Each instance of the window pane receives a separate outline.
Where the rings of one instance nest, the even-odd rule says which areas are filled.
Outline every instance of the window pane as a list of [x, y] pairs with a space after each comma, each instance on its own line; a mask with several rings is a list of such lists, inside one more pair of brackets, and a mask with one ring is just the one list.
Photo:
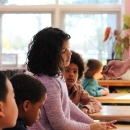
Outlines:
[[104, 63], [102, 64], [105, 64], [107, 58], [111, 58], [111, 53], [112, 43], [109, 44], [105, 43], [102, 42], [104, 37], [104, 32], [107, 26], [110, 26], [113, 30], [116, 29], [116, 25], [117, 15], [115, 14], [65, 14], [65, 19], [64, 17], [65, 23], [65, 31], [71, 35], [70, 45], [72, 49], [78, 52], [84, 56], [82, 57], [86, 60], [92, 58], [98, 59]]
[[121, 0], [60, 0], [60, 4], [121, 4]]
[[26, 59], [26, 54], [28, 49], [28, 45], [30, 41], [34, 34], [36, 34], [38, 31], [47, 26], [51, 26], [51, 14], [47, 13], [49, 14], [3, 14], [2, 17], [2, 53], [11, 53], [18, 54], [18, 64], [24, 64]]
[[42, 5], [55, 4], [55, 0], [0, 0], [0, 4], [9, 5]]
[[9, 67], [7, 66], [13, 67], [17, 67], [17, 54], [2, 54], [1, 58], [2, 56], [1, 60], [2, 58], [2, 67]]

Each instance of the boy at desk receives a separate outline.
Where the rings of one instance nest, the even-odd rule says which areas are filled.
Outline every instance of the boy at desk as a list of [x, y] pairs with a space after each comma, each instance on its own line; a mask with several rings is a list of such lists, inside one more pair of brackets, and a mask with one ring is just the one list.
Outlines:
[[31, 76], [24, 74], [16, 74], [10, 78], [10, 80], [12, 84], [14, 89], [16, 102], [18, 109], [18, 115], [17, 122], [15, 126], [11, 128], [7, 128], [3, 130], [28, 130], [27, 127], [27, 126], [31, 126], [35, 123], [39, 116], [41, 112], [40, 113], [40, 109], [43, 105], [47, 97], [47, 93], [46, 89], [42, 83], [36, 79]]
[[68, 93], [70, 98], [75, 105], [79, 105], [78, 104], [82, 105], [81, 109], [84, 113], [88, 114], [86, 113], [92, 113], [99, 112], [102, 108], [101, 103], [97, 101], [94, 97], [89, 95], [89, 93], [84, 90], [83, 89], [81, 85], [76, 83], [78, 79], [79, 81], [83, 75], [84, 69], [84, 63], [82, 57], [77, 53], [73, 51], [71, 51], [72, 53], [70, 61], [70, 64], [66, 67], [65, 68], [63, 75], [64, 73], [64, 75], [68, 90]]

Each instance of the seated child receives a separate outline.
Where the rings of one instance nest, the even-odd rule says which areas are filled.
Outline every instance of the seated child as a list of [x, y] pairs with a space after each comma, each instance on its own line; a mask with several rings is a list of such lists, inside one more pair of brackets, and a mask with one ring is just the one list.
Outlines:
[[16, 74], [10, 78], [10, 80], [12, 84], [14, 89], [16, 102], [18, 109], [18, 116], [16, 125], [12, 128], [7, 128], [3, 130], [27, 130], [27, 126], [31, 126], [35, 123], [38, 118], [40, 113], [40, 109], [43, 105], [47, 97], [47, 93], [46, 89], [41, 82], [34, 78], [28, 75], [24, 74]]
[[2, 128], [7, 128], [15, 126], [17, 117], [18, 115], [18, 111], [14, 97], [14, 91], [12, 85], [6, 76], [1, 72], [0, 73], [0, 130], [4, 129]]
[[109, 90], [106, 88], [98, 85], [98, 83], [97, 79], [103, 78], [102, 77], [103, 75], [101, 74], [103, 66], [101, 62], [99, 60], [93, 59], [89, 59], [86, 64], [86, 69], [87, 69], [85, 73], [84, 72], [84, 77], [81, 83], [82, 87], [83, 85], [84, 90], [86, 90], [90, 95], [95, 97], [98, 96], [105, 96], [105, 95], [109, 94]]
[[89, 93], [84, 90], [81, 85], [77, 84], [77, 80], [80, 80], [83, 75], [84, 69], [84, 63], [82, 57], [77, 53], [73, 51], [71, 51], [72, 53], [70, 63], [66, 68], [65, 66], [65, 69], [64, 74], [63, 72], [65, 78], [68, 90], [69, 96], [73, 103], [77, 105], [79, 104], [82, 105], [81, 109], [84, 113], [88, 114], [86, 113], [90, 113], [99, 112], [102, 108], [101, 103], [97, 101], [94, 97], [89, 95]]

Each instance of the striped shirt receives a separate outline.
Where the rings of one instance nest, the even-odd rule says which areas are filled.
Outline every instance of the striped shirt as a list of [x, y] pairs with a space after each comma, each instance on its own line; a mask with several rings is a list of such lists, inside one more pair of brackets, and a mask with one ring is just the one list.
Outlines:
[[89, 116], [85, 114], [70, 100], [68, 96], [68, 92], [67, 87], [65, 81], [60, 77], [56, 78], [54, 77], [50, 77], [45, 75], [39, 76], [41, 77], [35, 76], [35, 78], [36, 78], [42, 82], [45, 86], [47, 90], [47, 99], [44, 105], [41, 110], [41, 114], [38, 121], [31, 127], [29, 127], [29, 130], [69, 130], [90, 130], [90, 128], [89, 124], [95, 122]]

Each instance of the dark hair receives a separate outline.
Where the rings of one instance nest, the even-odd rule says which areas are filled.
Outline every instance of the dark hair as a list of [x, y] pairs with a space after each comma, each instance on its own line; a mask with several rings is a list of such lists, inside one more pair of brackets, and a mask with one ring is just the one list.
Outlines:
[[6, 97], [8, 92], [8, 87], [7, 89], [6, 82], [7, 78], [1, 71], [0, 73], [0, 101], [6, 102], [4, 101], [6, 101]]
[[84, 75], [85, 75], [86, 78], [91, 78], [95, 75], [94, 74], [98, 72], [102, 66], [102, 64], [99, 60], [93, 59], [89, 59], [86, 64], [87, 71], [86, 71]]
[[70, 35], [64, 32], [58, 28], [48, 27], [46, 28], [45, 28], [40, 31], [35, 35], [34, 35], [33, 39], [29, 45], [29, 50], [27, 54], [28, 64], [27, 62], [28, 68], [28, 70], [32, 72], [35, 76], [36, 73], [38, 75], [43, 74], [47, 74], [49, 76], [55, 76], [56, 74], [60, 75], [60, 71], [59, 70], [60, 64], [63, 59], [62, 60], [61, 54], [62, 46], [64, 42], [65, 41], [69, 39], [70, 39]]
[[42, 83], [33, 77], [29, 75], [23, 74], [17, 74], [13, 76], [10, 79], [11, 82], [14, 89], [15, 97], [17, 106], [21, 105], [25, 100], [29, 100], [30, 102], [35, 104], [36, 103], [41, 100], [42, 96], [44, 96], [46, 92], [46, 89]]
[[83, 59], [80, 54], [71, 50], [72, 53], [70, 63], [73, 63], [77, 65], [78, 67], [78, 80], [80, 80], [82, 78], [85, 67], [84, 69], [84, 63]]

